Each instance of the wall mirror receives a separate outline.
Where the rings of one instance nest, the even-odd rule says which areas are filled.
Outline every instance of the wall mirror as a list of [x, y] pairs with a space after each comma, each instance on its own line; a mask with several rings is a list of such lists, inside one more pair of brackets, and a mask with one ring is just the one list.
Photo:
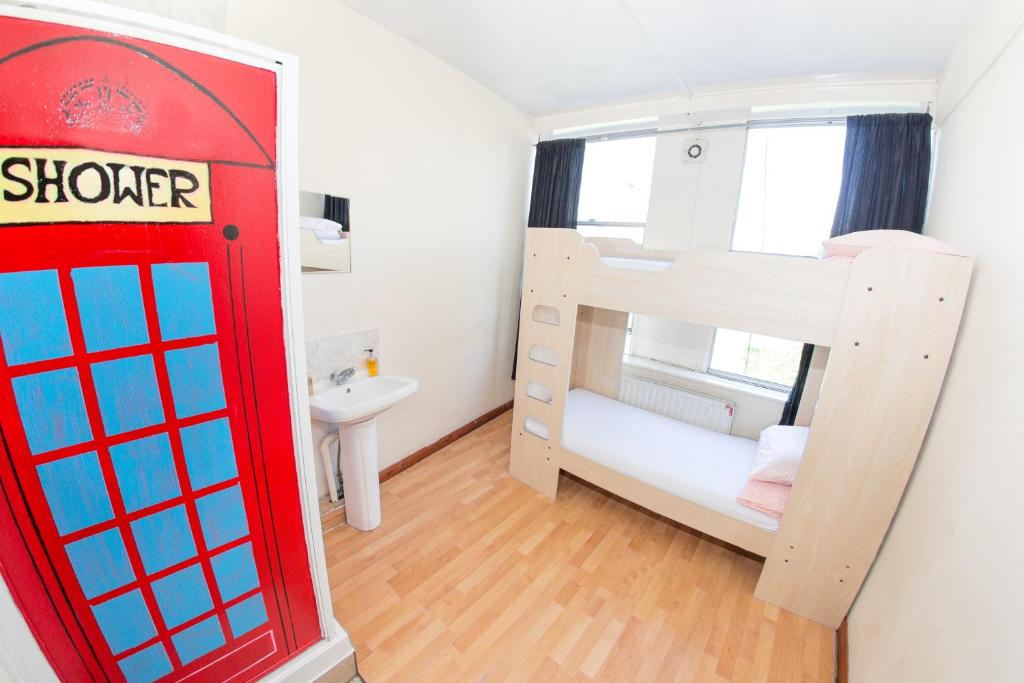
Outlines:
[[351, 240], [348, 198], [310, 191], [299, 191], [300, 221], [301, 267], [302, 273], [351, 273]]

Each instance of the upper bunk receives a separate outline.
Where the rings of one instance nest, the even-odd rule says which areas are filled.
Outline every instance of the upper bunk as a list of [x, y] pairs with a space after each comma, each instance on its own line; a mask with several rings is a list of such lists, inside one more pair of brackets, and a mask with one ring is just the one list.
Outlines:
[[[856, 270], [858, 279], [871, 279], [870, 274], [899, 271], [909, 278], [956, 279], [956, 270], [971, 267], [969, 258], [917, 248], [870, 248], [852, 261], [738, 252], [699, 250], [675, 252], [644, 249], [627, 239], [585, 238], [572, 230], [533, 228], [528, 230], [527, 257], [544, 261], [533, 273], [543, 272], [545, 278], [557, 278], [559, 270], [571, 274], [577, 301], [582, 305], [727, 328], [832, 347], [844, 306], [848, 283]], [[934, 242], [915, 235], [926, 245]]]

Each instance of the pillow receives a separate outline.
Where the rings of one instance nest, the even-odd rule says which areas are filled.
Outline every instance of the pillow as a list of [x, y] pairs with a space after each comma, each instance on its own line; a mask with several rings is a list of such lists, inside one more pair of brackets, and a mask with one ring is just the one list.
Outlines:
[[325, 231], [338, 232], [343, 230], [343, 226], [339, 223], [328, 219], [308, 216], [300, 216], [300, 229], [319, 231]]
[[963, 254], [954, 250], [948, 245], [938, 240], [905, 230], [864, 230], [823, 241], [823, 258], [828, 258], [845, 261], [852, 261], [864, 251], [874, 248], [889, 248], [908, 249], [963, 256]]
[[785, 426], [775, 425], [764, 429], [761, 433], [756, 453], [754, 466], [750, 475], [751, 479], [768, 482], [792, 485], [796, 475], [806, 444], [810, 430], [806, 427]]

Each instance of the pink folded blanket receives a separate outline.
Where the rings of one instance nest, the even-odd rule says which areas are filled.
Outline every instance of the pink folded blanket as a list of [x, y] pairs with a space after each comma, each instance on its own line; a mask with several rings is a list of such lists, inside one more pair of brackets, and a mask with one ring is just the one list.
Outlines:
[[763, 481], [755, 479], [750, 479], [741, 491], [737, 498], [738, 502], [763, 513], [777, 520], [781, 518], [791, 493], [792, 487], [791, 485]]
[[863, 252], [873, 248], [889, 248], [925, 251], [958, 256], [964, 255], [948, 245], [938, 240], [906, 230], [859, 230], [823, 242], [823, 258], [848, 262], [852, 262]]

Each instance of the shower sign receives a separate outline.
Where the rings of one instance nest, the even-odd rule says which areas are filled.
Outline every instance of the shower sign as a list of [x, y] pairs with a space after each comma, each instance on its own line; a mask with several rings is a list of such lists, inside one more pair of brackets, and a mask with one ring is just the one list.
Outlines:
[[10, 148], [0, 148], [0, 225], [22, 225], [60, 223], [208, 223], [212, 222], [209, 164], [72, 148]]

